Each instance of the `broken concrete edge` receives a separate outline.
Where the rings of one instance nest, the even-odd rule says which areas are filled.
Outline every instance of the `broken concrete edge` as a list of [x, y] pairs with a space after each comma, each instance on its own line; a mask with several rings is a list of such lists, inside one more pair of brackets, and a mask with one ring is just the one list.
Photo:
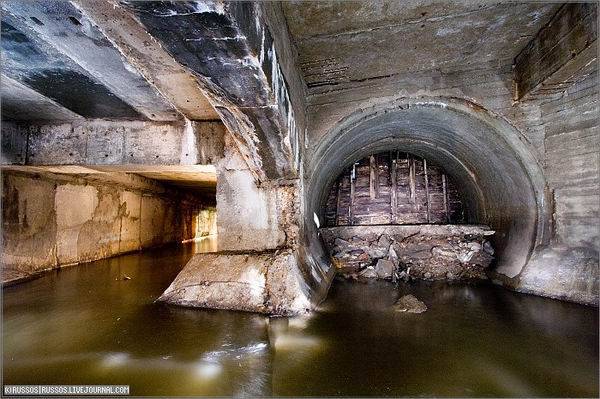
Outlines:
[[[289, 316], [309, 313], [324, 297], [323, 293], [312, 289], [307, 282], [302, 271], [303, 266], [298, 253], [291, 249], [284, 249], [252, 252], [244, 251], [231, 251], [197, 254], [190, 260], [171, 284], [156, 301], [181, 306], [190, 307], [246, 311], [279, 316]], [[222, 268], [225, 263], [228, 268]]]

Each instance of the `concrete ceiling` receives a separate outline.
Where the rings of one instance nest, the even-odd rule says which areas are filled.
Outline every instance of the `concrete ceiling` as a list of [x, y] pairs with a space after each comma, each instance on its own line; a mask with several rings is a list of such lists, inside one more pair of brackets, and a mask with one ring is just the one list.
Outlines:
[[375, 1], [330, 1], [310, 2], [302, 1], [284, 2], [283, 7], [292, 37], [298, 49], [300, 67], [309, 88], [338, 84], [344, 82], [358, 82], [421, 71], [438, 70], [442, 72], [471, 69], [480, 64], [510, 65], [513, 59], [561, 6], [556, 3], [527, 3], [476, 1], [448, 1], [420, 0], [398, 1]]
[[[37, 166], [3, 165], [0, 170], [8, 170], [44, 174], [71, 175], [93, 180], [114, 181], [123, 181], [126, 175], [136, 175], [178, 188], [191, 191], [210, 201], [215, 199], [217, 178], [215, 166], [209, 165], [110, 165], [102, 166], [98, 165], [92, 166], [65, 165], [49, 166]], [[128, 184], [133, 185], [131, 181], [127, 180]]]
[[142, 165], [118, 165], [114, 166], [94, 166], [93, 169], [102, 171], [113, 172], [117, 171], [137, 174], [149, 179], [156, 180], [169, 185], [190, 190], [210, 197], [216, 195], [216, 187], [217, 181], [216, 170], [213, 165], [154, 165], [150, 166]]
[[[159, 47], [135, 19], [112, 3], [103, 0], [86, 9], [94, 18], [82, 11], [83, 6], [74, 2], [55, 0], [22, 1], [10, 0], [2, 2], [1, 46], [3, 59], [1, 88], [3, 117], [18, 120], [71, 120], [83, 117], [89, 118], [170, 121], [180, 120], [184, 116], [192, 120], [213, 120], [219, 118], [205, 96], [200, 90], [196, 81], [177, 63], [155, 47]], [[153, 68], [143, 68], [139, 58], [127, 46], [139, 47], [146, 43], [144, 62]], [[106, 10], [112, 11], [111, 18], [106, 17]], [[162, 76], [169, 76], [167, 87]]]

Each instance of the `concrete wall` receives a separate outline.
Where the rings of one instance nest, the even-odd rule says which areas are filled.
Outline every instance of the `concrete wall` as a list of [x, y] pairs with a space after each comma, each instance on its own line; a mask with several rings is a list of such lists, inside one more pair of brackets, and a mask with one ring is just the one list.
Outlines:
[[598, 77], [595, 71], [586, 76], [579, 76], [563, 94], [537, 97], [535, 102], [539, 104], [541, 124], [545, 132], [544, 149], [544, 170], [553, 201], [552, 240], [548, 245], [538, 248], [516, 283], [518, 289], [526, 292], [579, 302], [597, 305], [600, 288], [600, 279], [598, 267], [598, 252], [600, 248], [600, 218], [599, 211], [600, 195], [598, 184], [600, 177], [598, 148], [600, 141], [598, 91]]
[[562, 243], [573, 246], [600, 247], [600, 216], [598, 210], [600, 195], [598, 188], [600, 163], [598, 150], [600, 143], [598, 91], [598, 73], [592, 73], [573, 85], [560, 97], [544, 102], [540, 107], [545, 134], [545, 157], [544, 168], [549, 187], [554, 195], [555, 238]]
[[[108, 180], [91, 180], [71, 175], [37, 174], [12, 171], [2, 171], [3, 188], [2, 192], [3, 226], [2, 273], [4, 281], [23, 278], [43, 270], [94, 260], [173, 242], [179, 242], [205, 234], [214, 233], [214, 208], [206, 207], [192, 195], [178, 193], [141, 177], [128, 175], [117, 182]], [[203, 217], [196, 217], [204, 207]]]
[[[251, 171], [231, 142], [227, 139], [226, 155], [218, 165], [217, 170], [217, 209], [219, 216], [217, 223], [219, 238], [218, 247], [220, 251], [258, 251], [271, 250], [293, 245], [297, 238], [297, 207], [295, 203], [298, 197], [293, 195], [298, 190], [295, 185], [288, 186], [269, 182], [265, 182], [258, 187]], [[290, 193], [292, 197], [286, 195]]]

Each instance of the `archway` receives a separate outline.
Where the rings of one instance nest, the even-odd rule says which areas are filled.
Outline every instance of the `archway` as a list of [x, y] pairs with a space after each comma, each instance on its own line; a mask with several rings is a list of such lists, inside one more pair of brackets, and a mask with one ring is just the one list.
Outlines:
[[475, 104], [464, 100], [451, 98], [421, 98], [417, 99], [400, 99], [387, 104], [356, 112], [346, 118], [324, 137], [309, 161], [305, 202], [306, 231], [310, 246], [313, 250], [321, 248], [313, 218], [324, 220], [324, 206], [331, 186], [343, 169], [367, 155], [392, 149], [408, 152], [441, 164], [452, 178], [461, 185], [466, 207], [471, 211], [472, 221], [486, 224], [496, 231], [493, 241], [497, 252], [496, 271], [511, 278], [519, 274], [536, 246], [549, 240], [546, 231], [549, 210], [542, 171], [524, 136], [508, 123]]

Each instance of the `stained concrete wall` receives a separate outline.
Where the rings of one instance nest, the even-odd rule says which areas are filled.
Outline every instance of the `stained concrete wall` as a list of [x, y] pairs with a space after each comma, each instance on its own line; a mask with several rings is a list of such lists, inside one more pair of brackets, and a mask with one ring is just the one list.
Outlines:
[[267, 181], [258, 186], [251, 171], [235, 148], [231, 140], [227, 139], [226, 155], [217, 166], [217, 211], [219, 215], [217, 222], [219, 238], [218, 246], [220, 251], [240, 251], [244, 250], [257, 251], [271, 250], [291, 246], [296, 242], [298, 225], [297, 210], [297, 188], [292, 181], [288, 186]]
[[[23, 278], [44, 270], [103, 258], [173, 242], [179, 242], [199, 236], [214, 233], [214, 208], [207, 207], [192, 195], [180, 193], [135, 175], [119, 182], [87, 180], [70, 175], [36, 174], [11, 171], [2, 171], [3, 189], [2, 193], [3, 219], [2, 273], [4, 281]], [[200, 218], [196, 216], [204, 209], [204, 215]]]

